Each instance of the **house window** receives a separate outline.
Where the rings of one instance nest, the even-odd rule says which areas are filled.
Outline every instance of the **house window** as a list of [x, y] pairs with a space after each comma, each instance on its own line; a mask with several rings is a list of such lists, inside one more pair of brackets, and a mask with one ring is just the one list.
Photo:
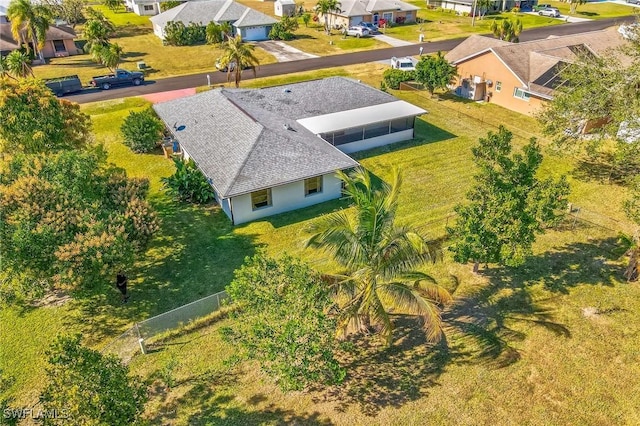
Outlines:
[[412, 12], [406, 12], [405, 17], [405, 22], [412, 22], [413, 20], [413, 16]]
[[502, 82], [500, 81], [496, 81], [495, 90], [496, 92], [500, 92], [501, 90]]
[[65, 52], [66, 50], [63, 40], [52, 40], [55, 52]]
[[304, 180], [304, 185], [305, 197], [322, 192], [323, 188], [322, 186], [323, 182], [323, 176], [319, 176], [311, 178]]
[[144, 5], [144, 11], [154, 11], [154, 5]]
[[256, 210], [272, 206], [271, 188], [266, 189], [253, 192], [251, 194], [252, 210]]
[[414, 121], [414, 117], [405, 117], [407, 118], [403, 118], [392, 120], [391, 123], [391, 133], [398, 132], [406, 130], [413, 128]]
[[519, 88], [515, 88], [513, 96], [520, 99], [527, 101], [529, 101], [530, 95], [530, 94]]
[[387, 23], [392, 23], [393, 17], [393, 13], [391, 12], [386, 12], [384, 13], [383, 14], [383, 19], [385, 19]]

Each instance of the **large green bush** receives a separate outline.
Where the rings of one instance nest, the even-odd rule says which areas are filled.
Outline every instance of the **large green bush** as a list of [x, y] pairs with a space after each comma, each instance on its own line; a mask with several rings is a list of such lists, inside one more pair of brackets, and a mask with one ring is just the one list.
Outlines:
[[286, 16], [284, 16], [281, 21], [274, 24], [269, 34], [269, 38], [273, 40], [290, 40], [294, 38], [293, 32], [299, 28], [299, 25], [297, 19]]
[[387, 69], [383, 74], [383, 81], [387, 87], [395, 90], [399, 89], [400, 83], [413, 80], [415, 75], [413, 71], [406, 71], [398, 69]]
[[151, 108], [140, 112], [131, 112], [124, 122], [121, 127], [121, 132], [124, 138], [124, 144], [131, 148], [133, 152], [140, 153], [149, 152], [154, 149], [161, 140], [164, 127], [163, 123], [157, 117]]
[[179, 46], [187, 46], [201, 44], [206, 41], [206, 27], [198, 23], [190, 22], [188, 26], [185, 26], [181, 21], [169, 21], [165, 27], [165, 36], [164, 43], [168, 45]]
[[173, 158], [176, 168], [175, 172], [172, 176], [162, 179], [165, 187], [171, 196], [179, 200], [189, 202], [202, 204], [210, 202], [214, 199], [214, 193], [212, 188], [205, 177], [192, 160], [185, 161]]

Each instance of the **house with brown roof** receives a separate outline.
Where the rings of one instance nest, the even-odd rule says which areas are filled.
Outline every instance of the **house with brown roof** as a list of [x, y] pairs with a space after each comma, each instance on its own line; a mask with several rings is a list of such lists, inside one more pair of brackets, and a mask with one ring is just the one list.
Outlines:
[[[81, 49], [77, 48], [74, 41], [77, 36], [72, 28], [65, 26], [50, 26], [46, 33], [45, 44], [42, 50], [44, 58], [62, 57], [76, 55], [82, 53]], [[4, 56], [20, 47], [18, 42], [14, 39], [11, 30], [11, 25], [8, 21], [5, 23], [0, 23], [0, 54]]]
[[[398, 0], [341, 0], [339, 10], [328, 14], [330, 22], [336, 27], [345, 27], [357, 25], [361, 22], [370, 22], [379, 26], [379, 21], [383, 18], [386, 22], [397, 23], [414, 23], [416, 20], [417, 12], [420, 8], [408, 3]], [[324, 19], [320, 13], [320, 22]]]
[[546, 39], [517, 43], [512, 43], [489, 37], [473, 35], [445, 55], [449, 62], [457, 66], [458, 74], [455, 89], [457, 95], [468, 99], [489, 101], [518, 112], [530, 115], [536, 112], [547, 101], [553, 98], [554, 90], [561, 82], [558, 75], [562, 65], [575, 62], [579, 56], [584, 53], [599, 56], [622, 45], [625, 41], [614, 28], [604, 30], [564, 36], [552, 36]]

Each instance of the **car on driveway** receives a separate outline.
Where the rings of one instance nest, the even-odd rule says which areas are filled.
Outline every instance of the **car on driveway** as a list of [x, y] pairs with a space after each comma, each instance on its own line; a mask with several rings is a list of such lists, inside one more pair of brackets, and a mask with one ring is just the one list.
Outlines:
[[558, 9], [556, 8], [551, 7], [547, 7], [538, 11], [539, 16], [546, 16], [556, 18], [560, 17], [560, 13]]
[[533, 6], [533, 11], [535, 11], [537, 12], [543, 9], [547, 8], [551, 8], [553, 7], [549, 4], [538, 4]]
[[352, 26], [354, 27], [349, 27], [346, 32], [346, 35], [350, 36], [354, 36], [358, 38], [369, 35], [369, 30], [366, 28], [359, 26]]
[[636, 4], [640, 5], [640, 0], [626, 0], [626, 3], [635, 4]]
[[[357, 25], [365, 28], [368, 29], [370, 34], [373, 33], [378, 32], [379, 30], [378, 26], [370, 22], [366, 22], [362, 21]], [[636, 0], [639, 1], [640, 1], [640, 0]]]
[[[218, 59], [215, 64], [216, 69], [217, 69], [221, 72], [226, 72], [230, 71], [232, 72], [235, 70], [236, 66], [236, 62], [234, 61], [230, 62], [227, 66], [223, 66], [220, 59]], [[249, 68], [245, 66], [244, 68], [243, 66], [243, 70], [247, 69]]]

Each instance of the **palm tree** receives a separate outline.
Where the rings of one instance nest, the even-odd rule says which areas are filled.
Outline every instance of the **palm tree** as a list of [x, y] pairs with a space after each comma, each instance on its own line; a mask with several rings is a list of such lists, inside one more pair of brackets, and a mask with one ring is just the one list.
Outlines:
[[33, 77], [34, 75], [30, 65], [30, 58], [26, 53], [16, 50], [10, 53], [5, 59], [7, 72], [11, 75], [17, 78], [25, 78], [29, 76]]
[[108, 68], [113, 73], [118, 67], [121, 62], [123, 50], [118, 44], [114, 43], [109, 43], [106, 45], [94, 44], [91, 49], [92, 59], [96, 62], [100, 63]]
[[240, 85], [242, 70], [248, 68], [253, 70], [254, 78], [256, 75], [256, 69], [259, 65], [259, 61], [254, 55], [254, 46], [243, 42], [241, 36], [237, 35], [236, 37], [230, 38], [224, 43], [222, 56], [220, 58], [220, 64], [222, 68], [227, 68], [227, 75], [228, 81], [231, 81], [231, 75], [234, 74], [234, 78], [236, 89]]
[[226, 21], [220, 24], [220, 31], [221, 31], [223, 35], [225, 40], [230, 40], [233, 36], [233, 28], [230, 22]]
[[331, 28], [329, 22], [329, 13], [339, 13], [340, 11], [341, 3], [337, 0], [318, 0], [318, 2], [314, 8], [315, 14], [321, 14], [324, 19], [325, 31], [329, 36]]
[[313, 234], [307, 242], [307, 246], [325, 249], [347, 272], [331, 276], [331, 281], [336, 291], [336, 302], [338, 307], [340, 331], [344, 333], [351, 331], [366, 331], [373, 325], [377, 327], [388, 344], [392, 341], [393, 325], [390, 318], [391, 313], [416, 315], [422, 318], [427, 338], [431, 341], [437, 341], [442, 335], [440, 309], [452, 299], [447, 290], [438, 285], [431, 277], [414, 269], [429, 259], [428, 247], [423, 237], [409, 227], [395, 225], [395, 218], [401, 181], [400, 174], [395, 169], [391, 185], [384, 183], [380, 189], [373, 189], [370, 173], [359, 167], [351, 176], [338, 171], [338, 176], [344, 183], [344, 193], [352, 199], [355, 209], [355, 218], [342, 211], [323, 217], [312, 226]]
[[494, 20], [491, 25], [491, 30], [494, 34], [497, 37], [501, 40], [503, 40], [515, 43], [519, 42], [519, 36], [523, 28], [521, 20], [518, 18], [513, 21], [507, 20], [501, 20], [499, 24], [498, 21]]
[[25, 37], [29, 39], [32, 44], [35, 54], [42, 60], [44, 60], [41, 50], [44, 46], [46, 38], [46, 33], [52, 23], [52, 18], [50, 9], [43, 5], [33, 4], [28, 0], [12, 0], [7, 10], [7, 15], [11, 23], [11, 31], [14, 38], [21, 44], [26, 43], [28, 52], [31, 48]]

